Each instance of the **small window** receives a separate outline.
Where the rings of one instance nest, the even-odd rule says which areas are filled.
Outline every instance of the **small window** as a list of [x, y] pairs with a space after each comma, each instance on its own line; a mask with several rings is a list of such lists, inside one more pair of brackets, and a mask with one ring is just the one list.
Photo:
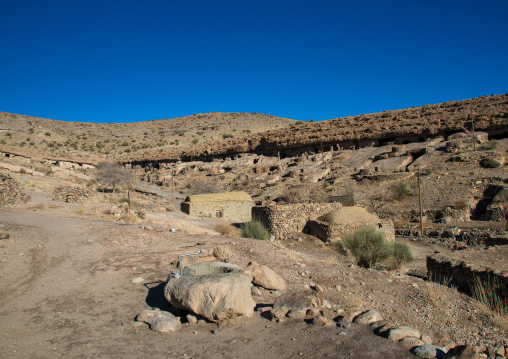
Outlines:
[[223, 216], [223, 211], [221, 209], [217, 209], [216, 208], [215, 213], [216, 218], [222, 218]]

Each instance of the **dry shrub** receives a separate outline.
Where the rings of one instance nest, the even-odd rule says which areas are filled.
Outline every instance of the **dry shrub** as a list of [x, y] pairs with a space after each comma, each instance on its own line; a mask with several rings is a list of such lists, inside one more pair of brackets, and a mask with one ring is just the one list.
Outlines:
[[190, 195], [198, 194], [215, 193], [219, 193], [224, 192], [224, 190], [219, 182], [208, 178], [203, 176], [198, 176], [191, 179], [185, 187], [189, 190], [186, 192]]
[[468, 208], [469, 206], [467, 201], [463, 199], [457, 199], [456, 201], [455, 199], [454, 208], [457, 210], [464, 210]]
[[322, 203], [327, 202], [328, 196], [323, 186], [317, 183], [310, 183], [291, 187], [282, 194], [281, 199], [283, 202], [293, 204], [302, 203]]
[[221, 222], [215, 226], [215, 230], [221, 234], [227, 236], [235, 237], [239, 236], [239, 232], [237, 228], [230, 224], [225, 222]]
[[490, 279], [486, 282], [475, 276], [474, 276], [472, 284], [470, 285], [472, 296], [479, 302], [481, 309], [489, 315], [493, 324], [501, 328], [505, 331], [508, 331], [508, 302], [499, 294], [501, 291], [501, 284], [495, 277]]
[[451, 282], [451, 278], [433, 277], [426, 283], [428, 300], [429, 300], [432, 307], [432, 311], [436, 318], [440, 318], [445, 320], [450, 319], [452, 311], [452, 302], [449, 297], [448, 292], [452, 289], [448, 288]]
[[231, 249], [228, 246], [224, 245], [219, 245], [215, 247], [214, 247], [212, 251], [213, 256], [217, 258], [222, 261], [224, 260], [228, 261], [232, 254], [232, 253]]

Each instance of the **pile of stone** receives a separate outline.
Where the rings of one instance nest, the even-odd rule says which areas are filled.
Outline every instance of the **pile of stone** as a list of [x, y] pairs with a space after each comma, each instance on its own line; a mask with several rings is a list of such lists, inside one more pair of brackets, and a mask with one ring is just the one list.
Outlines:
[[29, 201], [31, 198], [20, 190], [18, 181], [17, 181], [12, 178], [8, 176], [0, 176], [0, 207], [4, 207], [10, 205], [20, 202], [25, 203]]
[[62, 186], [58, 186], [60, 187], [55, 188], [53, 195], [53, 200], [56, 201], [72, 203], [81, 203], [93, 197], [94, 197], [95, 193], [90, 190], [78, 187]]

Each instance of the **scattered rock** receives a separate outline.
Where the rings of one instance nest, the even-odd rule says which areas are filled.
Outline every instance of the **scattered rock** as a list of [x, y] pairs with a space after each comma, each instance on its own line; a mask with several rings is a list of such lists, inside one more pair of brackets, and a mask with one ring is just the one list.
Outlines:
[[316, 325], [325, 326], [329, 326], [333, 324], [333, 321], [323, 316], [316, 316], [318, 317], [314, 317], [312, 321], [312, 324]]
[[158, 332], [173, 332], [178, 331], [181, 327], [180, 319], [174, 316], [169, 312], [154, 310], [146, 310], [137, 316], [136, 320], [140, 322], [144, 322], [150, 325], [151, 329]]
[[242, 268], [231, 264], [220, 262], [211, 262], [209, 263], [200, 263], [193, 266], [184, 268], [182, 277], [176, 278], [170, 274], [164, 290], [165, 297], [174, 307], [197, 314], [211, 321], [217, 322], [242, 317], [249, 318], [253, 315], [255, 303], [251, 295], [250, 285], [252, 280], [252, 274], [243, 272]]
[[420, 358], [428, 359], [437, 358], [442, 358], [444, 357], [446, 353], [444, 349], [444, 348], [435, 345], [427, 344], [423, 344], [423, 345], [416, 347], [411, 350], [412, 353]]
[[353, 320], [353, 323], [360, 324], [369, 324], [373, 322], [380, 321], [382, 320], [382, 317], [380, 313], [376, 311], [372, 310], [368, 310], [355, 317]]
[[413, 337], [406, 337], [402, 339], [398, 342], [408, 349], [412, 349], [412, 348], [420, 346], [426, 343], [423, 342], [423, 341], [417, 338]]
[[390, 329], [387, 334], [388, 339], [392, 340], [393, 341], [399, 341], [405, 337], [409, 337], [420, 338], [421, 335], [419, 331], [413, 328], [406, 326], [401, 326], [397, 328]]
[[131, 281], [132, 284], [137, 284], [142, 282], [145, 280], [141, 277], [134, 277], [136, 278], [132, 278]]
[[259, 265], [257, 262], [253, 261], [244, 269], [252, 273], [253, 279], [254, 284], [258, 285], [264, 288], [271, 290], [286, 290], [286, 284], [284, 280], [276, 272], [269, 268], [263, 265]]
[[190, 314], [187, 314], [186, 318], [189, 324], [196, 324], [198, 323], [198, 319], [195, 315], [188, 313]]

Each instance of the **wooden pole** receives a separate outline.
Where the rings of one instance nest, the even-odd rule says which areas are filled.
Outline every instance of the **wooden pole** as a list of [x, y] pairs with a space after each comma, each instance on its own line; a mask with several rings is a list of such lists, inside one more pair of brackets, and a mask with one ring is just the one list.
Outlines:
[[475, 137], [474, 120], [474, 112], [471, 111], [471, 117], [472, 127], [473, 147], [475, 153], [476, 151], [476, 141]]
[[418, 180], [419, 198], [420, 216], [420, 237], [423, 237], [423, 212], [422, 199], [421, 186], [420, 171], [418, 168]]
[[172, 169], [172, 185], [171, 192], [172, 200], [174, 200], [174, 179], [175, 171], [173, 167]]

